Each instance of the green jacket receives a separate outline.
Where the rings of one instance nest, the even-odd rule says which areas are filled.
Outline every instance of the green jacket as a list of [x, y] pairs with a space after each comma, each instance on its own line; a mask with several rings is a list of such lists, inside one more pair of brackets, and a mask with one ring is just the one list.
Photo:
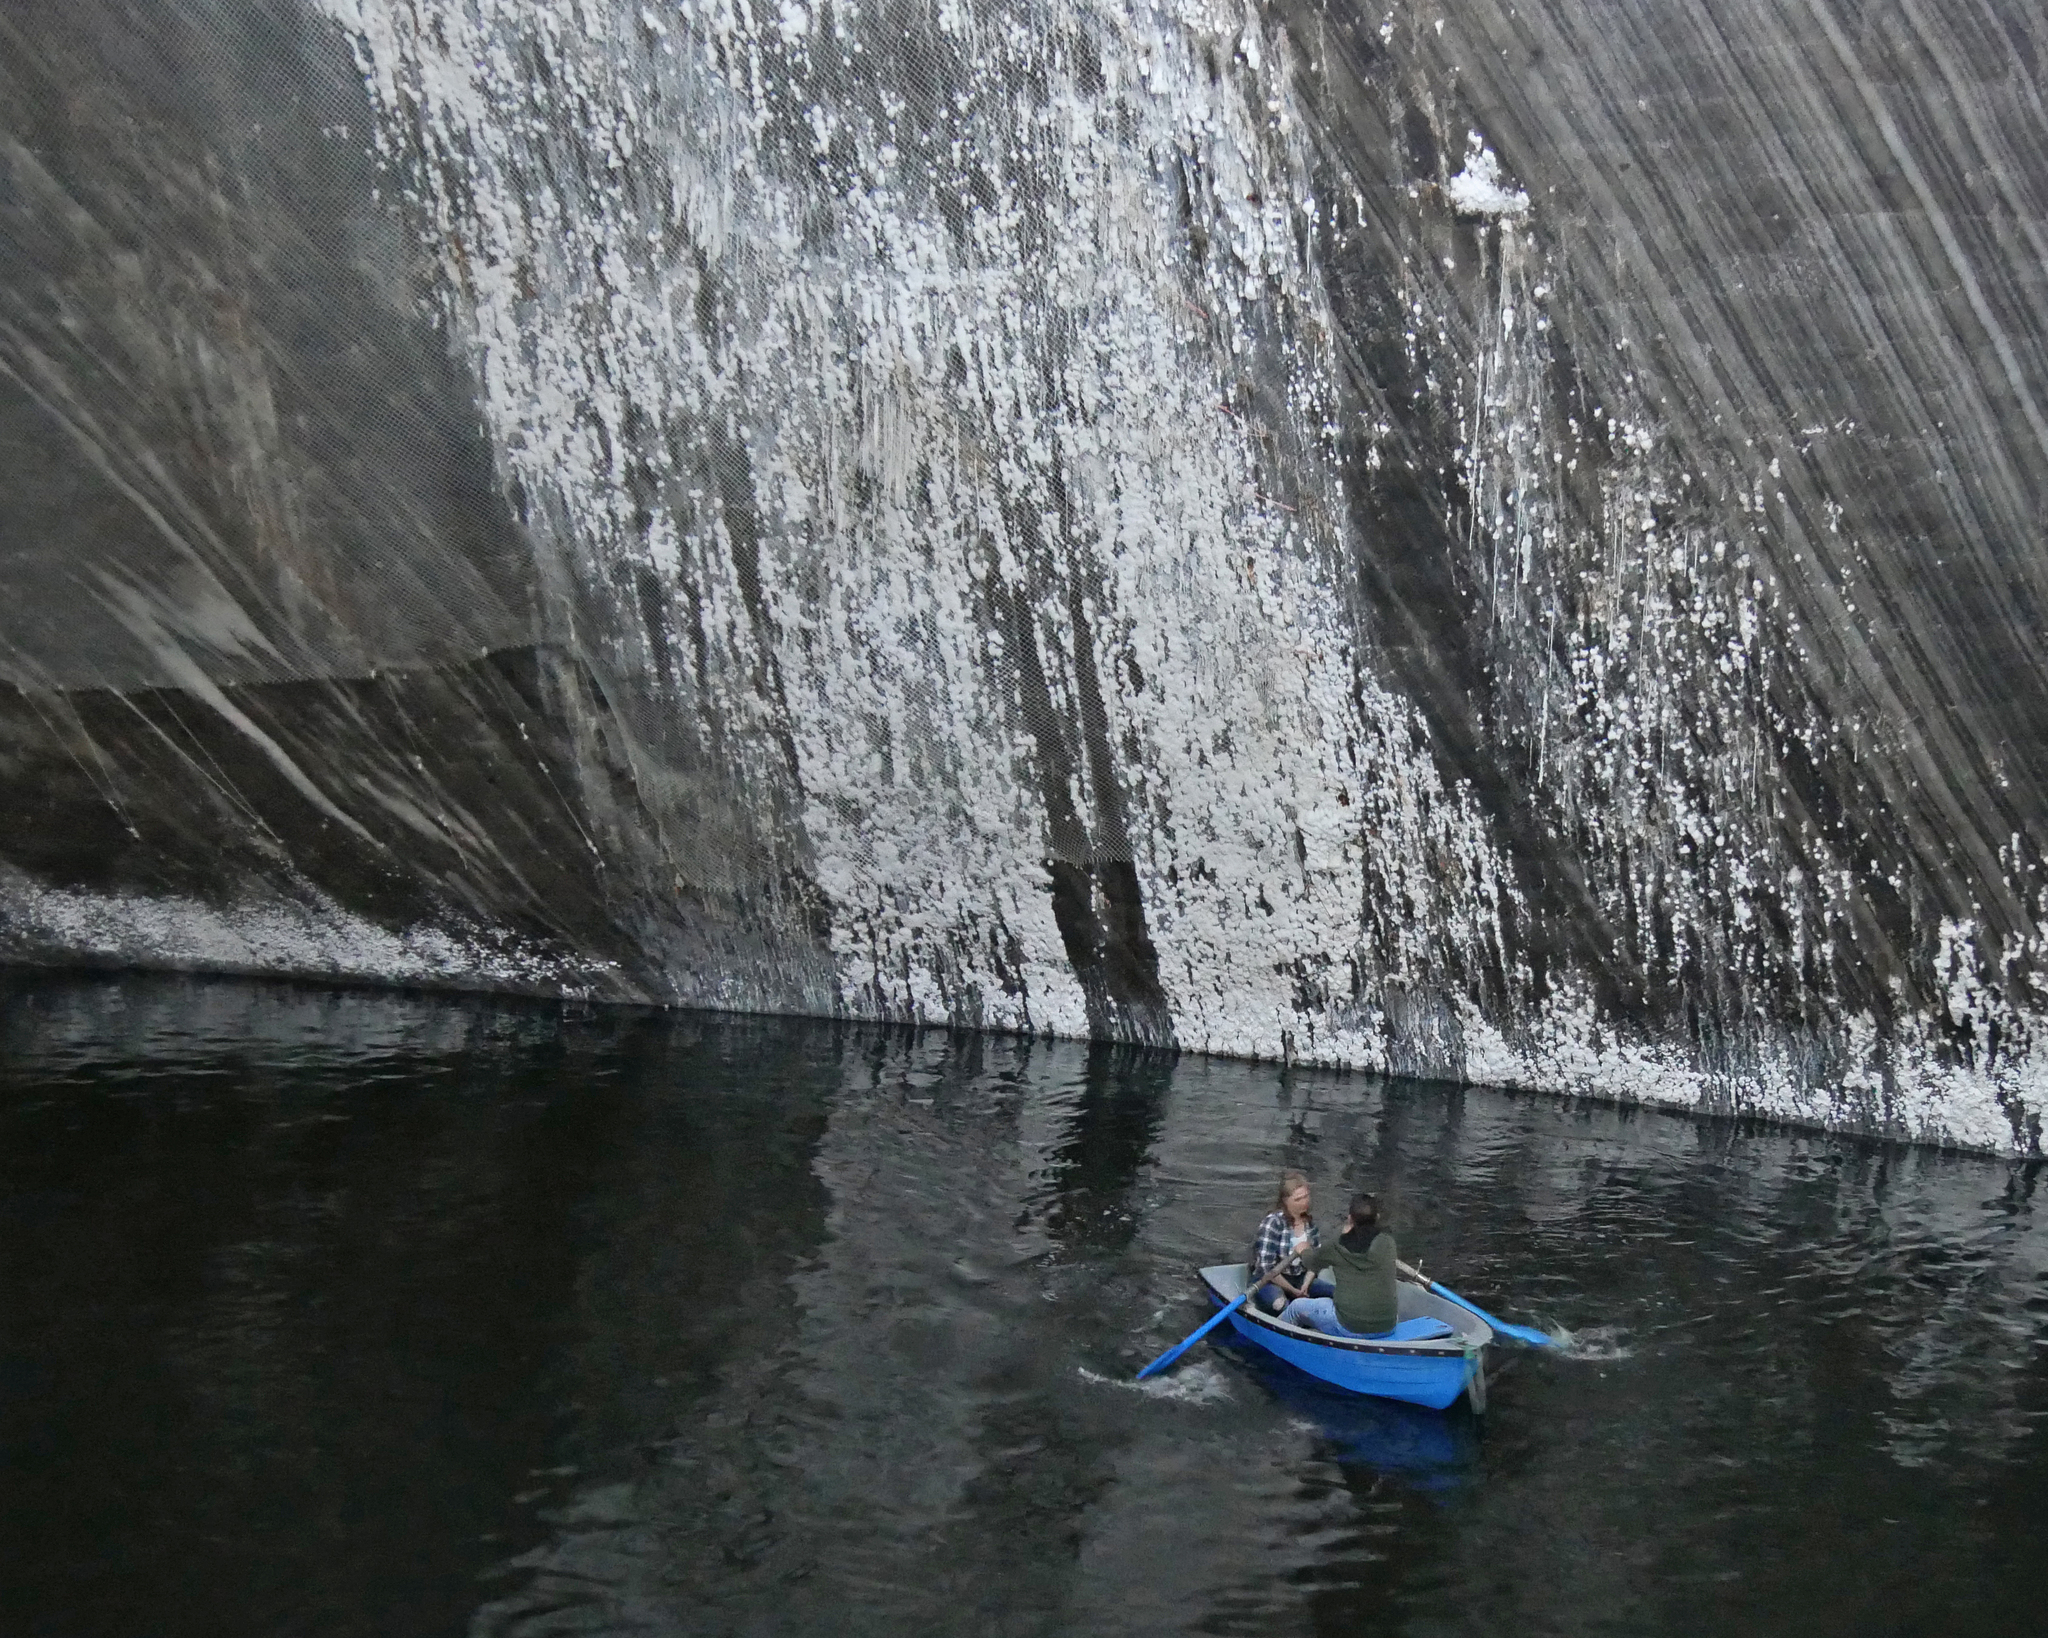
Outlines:
[[1364, 1253], [1353, 1253], [1335, 1239], [1313, 1255], [1310, 1266], [1317, 1271], [1330, 1269], [1335, 1287], [1335, 1304], [1339, 1322], [1348, 1330], [1369, 1335], [1391, 1330], [1398, 1321], [1396, 1242], [1390, 1231], [1380, 1228]]

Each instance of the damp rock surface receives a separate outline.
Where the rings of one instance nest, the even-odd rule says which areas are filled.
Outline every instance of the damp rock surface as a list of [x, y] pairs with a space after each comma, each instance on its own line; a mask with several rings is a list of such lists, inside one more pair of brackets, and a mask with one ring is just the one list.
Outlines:
[[0, 24], [0, 574], [0, 954], [33, 961], [168, 965], [506, 989], [1107, 1039], [1747, 1113], [1993, 1150], [2036, 1150], [2047, 1089], [2042, 490], [2048, 468], [2048, 117], [2037, 91], [2042, 21], [2014, 7], [1454, 0], [1433, 8], [1019, 0], [753, 5], [740, 0], [23, 0]]

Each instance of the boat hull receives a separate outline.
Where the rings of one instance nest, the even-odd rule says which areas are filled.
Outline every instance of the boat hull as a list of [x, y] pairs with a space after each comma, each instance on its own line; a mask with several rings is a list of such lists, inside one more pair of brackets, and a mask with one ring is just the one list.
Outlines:
[[[1438, 1341], [1404, 1343], [1332, 1338], [1278, 1321], [1242, 1306], [1232, 1314], [1229, 1325], [1240, 1338], [1328, 1385], [1348, 1392], [1444, 1410], [1464, 1395], [1482, 1412], [1485, 1404], [1485, 1346], [1493, 1339], [1491, 1330], [1473, 1316], [1415, 1286], [1403, 1284], [1399, 1291], [1401, 1320], [1432, 1316], [1452, 1326], [1456, 1336]], [[1200, 1273], [1211, 1300], [1219, 1305], [1237, 1300], [1248, 1272], [1241, 1264], [1201, 1269]]]

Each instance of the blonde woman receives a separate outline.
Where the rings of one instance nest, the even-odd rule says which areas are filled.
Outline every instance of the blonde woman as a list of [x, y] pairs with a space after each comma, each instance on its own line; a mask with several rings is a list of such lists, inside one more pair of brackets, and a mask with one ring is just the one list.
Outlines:
[[1294, 1299], [1334, 1295], [1334, 1287], [1327, 1282], [1312, 1282], [1307, 1260], [1321, 1250], [1321, 1239], [1311, 1214], [1312, 1194], [1308, 1178], [1302, 1172], [1290, 1169], [1281, 1173], [1275, 1209], [1261, 1221], [1255, 1235], [1247, 1278], [1272, 1265], [1291, 1251], [1292, 1255], [1254, 1295], [1253, 1302], [1269, 1315], [1278, 1315]]

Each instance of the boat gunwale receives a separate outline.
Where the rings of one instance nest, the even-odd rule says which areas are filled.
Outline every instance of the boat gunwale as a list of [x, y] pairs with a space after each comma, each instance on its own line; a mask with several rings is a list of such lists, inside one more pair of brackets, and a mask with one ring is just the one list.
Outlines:
[[[1340, 1351], [1377, 1353], [1411, 1357], [1462, 1358], [1483, 1350], [1492, 1340], [1491, 1328], [1480, 1324], [1487, 1334], [1481, 1339], [1459, 1330], [1452, 1338], [1420, 1339], [1409, 1341], [1381, 1341], [1338, 1337], [1304, 1327], [1287, 1324], [1249, 1304], [1240, 1302], [1235, 1316], [1273, 1331], [1281, 1336]], [[1219, 1303], [1230, 1303], [1234, 1296], [1211, 1279], [1209, 1267], [1197, 1269], [1198, 1277]], [[1250, 1275], [1246, 1264], [1210, 1266], [1242, 1270], [1241, 1279]]]

